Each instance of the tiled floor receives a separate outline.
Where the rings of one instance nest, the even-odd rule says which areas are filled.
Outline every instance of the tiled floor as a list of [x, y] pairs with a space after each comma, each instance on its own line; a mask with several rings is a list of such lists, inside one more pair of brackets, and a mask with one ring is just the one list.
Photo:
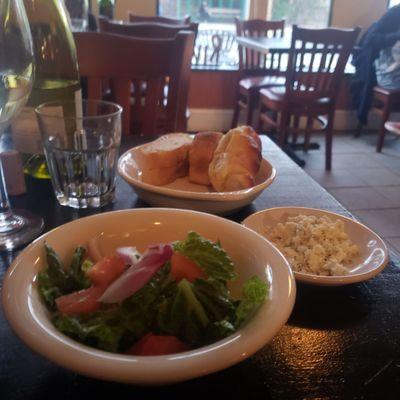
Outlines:
[[363, 134], [360, 138], [355, 138], [352, 133], [336, 133], [334, 138], [333, 151], [333, 165], [331, 173], [324, 170], [324, 136], [315, 136], [312, 140], [321, 144], [320, 150], [310, 151], [307, 155], [300, 151], [299, 156], [306, 160], [305, 170], [324, 187], [348, 209], [362, 221], [383, 237], [393, 249], [400, 253], [400, 138], [388, 135], [382, 153], [376, 153], [375, 148], [377, 136], [375, 132]]

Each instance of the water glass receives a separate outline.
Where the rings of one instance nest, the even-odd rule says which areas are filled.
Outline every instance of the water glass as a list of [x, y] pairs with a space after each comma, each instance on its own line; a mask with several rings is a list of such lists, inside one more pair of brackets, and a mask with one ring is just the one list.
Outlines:
[[86, 31], [88, 26], [88, 0], [65, 0], [65, 5], [68, 11], [70, 16], [71, 26], [73, 32], [79, 32]]
[[49, 171], [57, 199], [61, 205], [77, 208], [100, 207], [113, 201], [115, 189], [115, 176], [121, 136], [121, 116], [122, 108], [117, 104], [101, 101], [85, 100], [81, 102], [65, 101], [58, 101], [43, 104], [36, 109], [36, 113], [38, 121]]

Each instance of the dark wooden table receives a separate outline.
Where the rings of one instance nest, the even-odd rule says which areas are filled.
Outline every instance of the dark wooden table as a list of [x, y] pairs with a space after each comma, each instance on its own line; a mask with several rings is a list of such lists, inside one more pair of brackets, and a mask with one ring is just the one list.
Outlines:
[[[367, 282], [340, 288], [321, 288], [299, 285], [295, 307], [290, 319], [273, 341], [256, 354], [238, 365], [215, 374], [173, 386], [145, 388], [99, 381], [81, 376], [66, 370], [40, 357], [24, 345], [11, 330], [0, 312], [0, 400], [50, 400], [99, 398], [128, 399], [165, 399], [196, 398], [237, 399], [400, 399], [400, 314], [399, 309], [400, 287], [399, 258], [392, 253], [390, 265], [379, 276]], [[342, 206], [292, 161], [268, 139], [263, 138], [265, 155], [278, 170], [277, 181], [261, 195], [254, 203], [230, 218], [239, 222], [255, 211], [274, 206], [310, 206], [348, 214]], [[11, 200], [15, 206], [24, 207], [43, 216], [48, 230], [65, 222], [91, 214], [97, 211], [78, 211], [58, 206], [53, 196], [49, 182], [31, 182], [29, 194]], [[127, 184], [118, 179], [115, 203], [97, 212], [146, 206]], [[1, 254], [0, 281], [16, 254]], [[131, 146], [145, 140], [139, 137], [130, 139], [123, 147]]]

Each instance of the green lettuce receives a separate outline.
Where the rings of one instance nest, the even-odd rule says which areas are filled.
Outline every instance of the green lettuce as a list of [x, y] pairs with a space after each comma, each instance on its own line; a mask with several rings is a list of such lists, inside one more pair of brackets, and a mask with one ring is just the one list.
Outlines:
[[155, 308], [161, 294], [168, 284], [170, 267], [168, 262], [146, 285], [131, 297], [123, 301], [121, 305], [117, 306], [106, 307], [98, 311], [84, 315], [68, 316], [55, 313], [53, 320], [54, 325], [62, 332], [68, 336], [88, 345], [104, 350], [116, 352], [125, 350], [151, 330], [154, 318]]
[[54, 300], [59, 296], [88, 288], [91, 284], [89, 279], [87, 278], [83, 267], [88, 268], [93, 264], [89, 261], [84, 259], [87, 250], [83, 247], [79, 247], [75, 250], [71, 264], [69, 268], [65, 269], [57, 253], [47, 244], [45, 244], [46, 267], [39, 272], [38, 277], [38, 290], [43, 300], [50, 309], [54, 309], [55, 305]]
[[210, 280], [198, 279], [193, 282], [193, 289], [194, 293], [206, 311], [207, 314], [212, 321], [220, 321], [226, 319], [232, 319], [235, 314], [236, 307], [235, 302], [232, 298], [230, 292], [225, 283], [215, 280]]
[[232, 261], [219, 244], [211, 242], [194, 232], [190, 232], [185, 240], [174, 244], [174, 250], [182, 254], [192, 260], [207, 273], [207, 279], [197, 279], [191, 282], [185, 279], [177, 282], [170, 275], [171, 265], [168, 261], [152, 278], [149, 282], [133, 295], [120, 304], [110, 305], [102, 304], [100, 309], [90, 314], [70, 316], [59, 314], [53, 301], [59, 296], [89, 287], [91, 283], [85, 273], [92, 267], [93, 263], [85, 259], [86, 251], [84, 247], [79, 247], [75, 250], [70, 267], [64, 268], [58, 256], [50, 246], [45, 246], [47, 265], [38, 275], [38, 289], [49, 309], [53, 311], [52, 318], [54, 325], [64, 334], [85, 344], [107, 351], [124, 352], [146, 334], [150, 332], [160, 335], [173, 335], [193, 347], [199, 347], [222, 339], [232, 334], [249, 320], [264, 301], [268, 293], [268, 285], [257, 277], [252, 277], [243, 285], [241, 299], [233, 299], [226, 282], [236, 277]]
[[96, 347], [103, 350], [114, 352], [118, 351], [121, 338], [122, 338], [124, 331], [123, 327], [120, 326], [118, 318], [114, 312], [109, 313], [105, 312], [98, 312], [87, 315], [73, 316], [69, 316], [57, 314], [53, 319], [53, 322], [56, 328], [68, 336], [85, 344]]
[[190, 232], [185, 240], [174, 243], [174, 250], [192, 260], [207, 273], [208, 277], [225, 281], [234, 279], [237, 275], [234, 270], [234, 265], [232, 261], [225, 251], [224, 251], [219, 243], [214, 243], [202, 237], [195, 232]]
[[85, 257], [87, 252], [85, 247], [79, 245], [75, 250], [69, 269], [67, 270], [68, 280], [67, 284], [72, 291], [76, 291], [88, 288], [91, 284], [90, 279], [86, 275], [86, 271], [94, 264], [88, 260], [85, 261]]
[[169, 261], [165, 266], [158, 271], [151, 280], [136, 293], [122, 302], [119, 312], [120, 319], [120, 323], [131, 337], [137, 340], [150, 330], [152, 326], [158, 303], [163, 296], [163, 292], [168, 290], [171, 281], [169, 277], [170, 267]]
[[256, 276], [254, 276], [246, 281], [242, 289], [242, 298], [237, 307], [236, 312], [236, 316], [235, 325], [237, 329], [244, 324], [251, 317], [264, 301], [268, 293], [268, 285]]
[[204, 308], [197, 298], [193, 291], [193, 285], [185, 279], [184, 279], [170, 288], [169, 293], [160, 304], [158, 308], [157, 317], [155, 327], [156, 332], [162, 334], [173, 335], [178, 337], [186, 343], [197, 344], [201, 339], [210, 321]]

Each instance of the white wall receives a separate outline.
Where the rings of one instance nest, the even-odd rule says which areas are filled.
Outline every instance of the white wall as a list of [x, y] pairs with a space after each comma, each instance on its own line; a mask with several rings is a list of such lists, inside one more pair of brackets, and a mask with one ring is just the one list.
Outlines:
[[151, 16], [156, 14], [157, 2], [156, 0], [116, 0], [115, 13], [115, 19], [127, 20], [128, 16], [128, 11], [131, 11], [136, 14], [146, 16]]
[[[387, 8], [388, 0], [333, 0], [332, 15], [332, 25], [337, 27], [348, 28], [356, 26], [361, 26], [364, 30], [373, 22], [383, 15]], [[157, 0], [116, 0], [115, 19], [126, 19], [128, 11], [132, 11], [140, 15], [156, 15]], [[268, 4], [270, 0], [250, 0], [250, 13], [251, 17], [265, 18], [268, 8]]]
[[355, 26], [361, 26], [365, 30], [375, 21], [379, 19], [385, 12], [387, 10], [388, 0], [333, 0], [332, 17], [331, 24], [334, 26], [344, 28], [351, 28]]

